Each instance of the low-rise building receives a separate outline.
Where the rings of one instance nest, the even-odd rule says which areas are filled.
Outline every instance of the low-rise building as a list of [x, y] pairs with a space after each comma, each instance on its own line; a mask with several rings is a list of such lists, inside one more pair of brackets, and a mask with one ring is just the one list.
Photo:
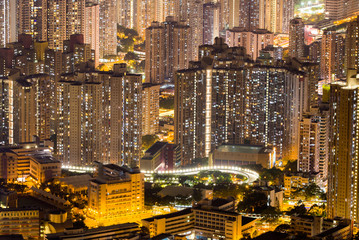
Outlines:
[[342, 223], [337, 226], [329, 229], [317, 235], [312, 237], [313, 240], [340, 240], [353, 239], [353, 225], [350, 223]]
[[26, 239], [34, 239], [39, 240], [44, 238], [43, 230], [40, 221], [39, 210], [27, 209], [13, 209], [8, 208], [4, 209], [0, 209], [0, 235], [7, 235], [20, 234]]
[[[350, 220], [343, 219], [337, 218], [339, 219], [325, 219], [322, 217], [316, 216], [302, 215], [297, 216], [291, 216], [291, 231], [295, 234], [301, 234], [307, 237], [311, 237], [324, 235], [329, 236], [328, 231], [331, 233], [337, 232], [335, 236], [348, 236], [348, 234], [352, 234], [352, 224]], [[328, 239], [326, 238], [314, 238], [317, 239]], [[339, 239], [349, 239], [347, 238], [336, 238]], [[344, 226], [349, 226], [349, 228], [343, 227]], [[340, 229], [336, 227], [341, 226]]]
[[316, 183], [318, 180], [319, 174], [301, 173], [292, 173], [294, 174], [284, 175], [284, 196], [288, 198], [289, 197], [291, 197], [292, 192], [296, 191], [297, 189], [302, 188], [310, 184], [311, 183]]
[[159, 132], [159, 104], [160, 88], [160, 84], [144, 83], [142, 85], [142, 135], [153, 135]]
[[255, 145], [229, 145], [225, 144], [217, 147], [210, 155], [209, 160], [209, 166], [243, 166], [253, 164], [261, 164], [265, 168], [270, 168], [274, 166], [275, 162], [275, 154], [276, 156], [275, 150], [267, 147]]
[[261, 187], [255, 187], [255, 191], [261, 192], [267, 195], [268, 201], [268, 205], [272, 207], [278, 208], [281, 211], [283, 208], [283, 203], [284, 191], [278, 189], [273, 187], [263, 186]]
[[30, 175], [36, 182], [41, 183], [51, 180], [53, 178], [57, 178], [61, 176], [61, 162], [57, 160], [50, 154], [36, 154], [30, 157]]
[[61, 185], [62, 187], [66, 187], [67, 191], [70, 193], [75, 193], [83, 195], [83, 196], [88, 195], [88, 189], [90, 182], [93, 178], [88, 174], [84, 174], [80, 175], [70, 176], [67, 177], [59, 178], [58, 181]]
[[[47, 240], [70, 240], [101, 239], [132, 239], [136, 236], [139, 235], [140, 229], [139, 225], [136, 223], [124, 223], [126, 224], [121, 224], [103, 227], [94, 228], [90, 229], [68, 229], [63, 232], [59, 233], [45, 235]], [[134, 239], [139, 239], [138, 237]]]
[[176, 162], [178, 161], [179, 155], [178, 153], [179, 149], [177, 145], [168, 143], [169, 142], [162, 142], [158, 141], [150, 147], [145, 153], [144, 157], [141, 158], [140, 164], [141, 170], [149, 171], [153, 171], [172, 170]]
[[1, 188], [0, 191], [0, 208], [17, 208], [17, 204], [18, 198], [17, 192], [8, 190], [9, 189]]
[[52, 155], [51, 148], [44, 145], [33, 142], [30, 143], [24, 143], [14, 146], [8, 146], [0, 147], [1, 162], [0, 167], [0, 178], [6, 179], [8, 183], [9, 182], [23, 182], [29, 177], [33, 180], [39, 183], [61, 176], [61, 162], [57, 161]]
[[157, 216], [142, 220], [143, 226], [149, 229], [150, 235], [151, 237], [163, 234], [188, 234], [192, 232], [197, 236], [215, 238], [235, 239], [236, 240], [240, 239], [244, 235], [250, 235], [253, 233], [255, 220], [254, 218], [244, 217], [233, 211], [233, 202], [235, 201], [221, 199], [224, 201], [214, 200], [203, 201], [193, 208], [188, 208], [178, 212]]
[[103, 165], [101, 163], [97, 163], [98, 165], [96, 178], [90, 181], [88, 193], [88, 216], [106, 225], [110, 225], [115, 222], [118, 223], [122, 221], [128, 221], [128, 217], [133, 217], [144, 212], [144, 176], [138, 168], [131, 169], [124, 166], [122, 167], [113, 164]]

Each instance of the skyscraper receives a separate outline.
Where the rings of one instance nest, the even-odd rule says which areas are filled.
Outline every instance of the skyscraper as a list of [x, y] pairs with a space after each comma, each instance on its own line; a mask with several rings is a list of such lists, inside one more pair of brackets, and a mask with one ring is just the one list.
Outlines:
[[95, 160], [106, 163], [137, 165], [140, 158], [141, 149], [142, 123], [142, 79], [140, 75], [126, 73], [126, 65], [114, 65], [114, 72], [97, 72], [85, 65], [81, 66], [79, 72], [63, 75], [63, 80], [59, 82], [58, 91], [58, 119], [60, 119], [58, 129], [58, 154], [59, 160], [62, 160], [63, 164], [79, 166], [84, 165], [91, 165]]
[[306, 76], [304, 72], [300, 72], [287, 66], [273, 66], [261, 64], [252, 65], [244, 47], [229, 48], [222, 40], [217, 38], [214, 46], [206, 45], [201, 46], [199, 50], [200, 62], [191, 62], [189, 69], [178, 70], [175, 82], [175, 143], [179, 145], [182, 152], [183, 166], [189, 163], [195, 158], [206, 157], [217, 146], [224, 144], [239, 144], [248, 143], [258, 145], [263, 145], [276, 148], [277, 154], [284, 159], [296, 159], [298, 155], [299, 120], [305, 110], [309, 109], [310, 97], [308, 90], [310, 86], [310, 77]]
[[[116, 9], [117, 13], [117, 18], [118, 18], [116, 22], [121, 25], [127, 28], [136, 28], [137, 26], [137, 13], [138, 7], [136, 6], [142, 4], [141, 1], [135, 0], [114, 0], [115, 3], [117, 1]], [[148, 0], [144, 0], [145, 3]], [[139, 16], [142, 17], [144, 16]]]
[[159, 132], [159, 105], [160, 85], [157, 84], [145, 83], [142, 86], [142, 135], [153, 135]]
[[85, 21], [87, 25], [87, 23], [88, 19], [85, 20], [85, 0], [77, 0], [75, 1], [67, 0], [66, 7], [66, 39], [69, 39], [71, 35], [78, 34], [84, 34], [85, 32]]
[[16, 120], [14, 126], [14, 140], [16, 143], [25, 142], [31, 142], [34, 136], [38, 136], [42, 140], [49, 139], [52, 134], [54, 134], [55, 108], [55, 84], [48, 74], [37, 74], [35, 75], [31, 75], [24, 78], [19, 78], [14, 85], [14, 96], [16, 99], [14, 102], [14, 111]]
[[216, 37], [219, 37], [220, 27], [220, 5], [219, 3], [209, 2], [210, 3], [205, 3], [203, 6], [203, 44], [213, 44]]
[[301, 59], [304, 55], [304, 24], [301, 18], [295, 18], [290, 21], [289, 36], [289, 56], [293, 58]]
[[164, 77], [165, 69], [165, 65], [164, 58], [165, 49], [164, 40], [165, 42], [164, 28], [161, 24], [157, 22], [153, 22], [150, 27], [146, 29], [146, 57], [147, 61], [145, 63], [145, 70], [146, 82], [159, 83], [164, 82], [165, 76]]
[[263, 144], [267, 146], [275, 147], [277, 154], [285, 159], [296, 159], [298, 156], [298, 142], [299, 120], [307, 107], [308, 101], [305, 100], [308, 80], [304, 79], [304, 74], [295, 70], [291, 70], [285, 67], [277, 67], [265, 66], [255, 66], [249, 69], [249, 73], [247, 76], [248, 95], [247, 106], [249, 114], [246, 123], [246, 134], [245, 138], [252, 144]]
[[0, 77], [0, 90], [2, 98], [1, 103], [0, 114], [1, 118], [0, 119], [0, 144], [5, 145], [14, 144], [14, 121], [16, 120], [16, 116], [14, 116], [14, 88], [15, 80], [20, 76], [17, 74], [14, 76]]
[[327, 201], [328, 207], [328, 218], [341, 217], [354, 220], [356, 223], [359, 219], [359, 215], [358, 211], [359, 207], [358, 188], [358, 173], [359, 169], [358, 158], [358, 152], [359, 148], [358, 141], [358, 115], [359, 113], [357, 108], [358, 104], [359, 79], [357, 70], [353, 69], [348, 69], [347, 82], [336, 82], [331, 84], [330, 93], [330, 137], [329, 146], [330, 152], [329, 165]]
[[226, 42], [230, 47], [234, 47], [239, 46], [243, 47], [247, 50], [247, 54], [249, 54], [254, 61], [259, 57], [260, 50], [261, 50], [270, 45], [273, 45], [274, 41], [274, 35], [273, 33], [263, 29], [248, 31], [242, 28], [235, 28], [226, 30]]
[[199, 46], [203, 44], [203, 30], [204, 32], [203, 23], [203, 18], [204, 20], [203, 11], [203, 0], [189, 0], [188, 11], [189, 11], [187, 20], [191, 30], [191, 39], [192, 51], [191, 49], [192, 56], [192, 60], [198, 60], [198, 50]]
[[17, 11], [16, 0], [4, 0], [0, 2], [0, 47], [6, 47], [6, 44], [10, 42], [15, 42], [17, 39], [17, 28], [16, 19]]
[[137, 12], [136, 25], [136, 29], [140, 36], [144, 39], [145, 39], [146, 35], [145, 31], [151, 24], [154, 20], [153, 21], [152, 4], [152, 0], [143, 0], [137, 2]]
[[307, 172], [314, 173], [319, 172], [319, 150], [320, 144], [319, 146], [320, 134], [320, 124], [318, 120], [313, 116], [305, 115], [300, 122], [299, 131], [299, 138], [298, 140], [299, 144], [298, 167], [298, 171], [303, 172]]
[[99, 38], [99, 6], [98, 4], [90, 3], [86, 3], [85, 12], [85, 18], [86, 20], [84, 37], [85, 39], [85, 43], [90, 44], [95, 53], [95, 66], [96, 68], [99, 64], [100, 47]]
[[99, 24], [100, 34], [99, 32], [100, 50], [100, 58], [109, 55], [117, 55], [117, 2], [113, 0], [98, 0], [99, 6], [100, 21]]
[[48, 15], [47, 20], [49, 24], [48, 25], [48, 34], [49, 48], [56, 50], [62, 50], [63, 48], [63, 41], [66, 40], [66, 0], [48, 0]]
[[47, 0], [19, 0], [18, 8], [19, 14], [17, 15], [18, 19], [19, 33], [22, 34], [30, 34], [34, 40], [41, 41], [47, 41], [47, 35], [48, 13]]
[[359, 18], [357, 18], [357, 19], [349, 23], [348, 24], [347, 30], [346, 45], [346, 68], [349, 69], [359, 69], [359, 51], [358, 53], [359, 45]]
[[[239, 6], [239, 25], [237, 26], [245, 28], [247, 30], [254, 30], [260, 28], [260, 0], [238, 0], [240, 1]], [[235, 11], [234, 14], [236, 14]]]
[[[180, 145], [181, 153], [182, 165], [190, 164], [193, 159], [198, 158], [208, 157], [209, 153], [217, 146], [223, 143], [228, 143], [237, 144], [244, 140], [243, 125], [244, 127], [244, 104], [246, 88], [245, 85], [245, 74], [242, 68], [233, 64], [230, 56], [242, 56], [244, 53], [242, 48], [233, 49], [233, 55], [231, 51], [222, 39], [217, 38], [213, 46], [204, 45], [199, 48], [201, 62], [194, 63], [187, 69], [178, 71], [175, 82], [175, 143]], [[209, 56], [211, 60], [206, 61], [205, 56]], [[221, 55], [221, 62], [216, 60]], [[209, 55], [215, 53], [217, 57]]]
[[176, 22], [173, 17], [167, 17], [164, 23], [153, 22], [151, 26], [146, 29], [146, 56], [148, 56], [145, 67], [146, 77], [146, 82], [159, 83], [163, 83], [165, 80], [172, 81], [174, 74], [177, 70], [186, 68], [189, 62], [192, 58], [192, 43], [190, 27], [183, 22]]

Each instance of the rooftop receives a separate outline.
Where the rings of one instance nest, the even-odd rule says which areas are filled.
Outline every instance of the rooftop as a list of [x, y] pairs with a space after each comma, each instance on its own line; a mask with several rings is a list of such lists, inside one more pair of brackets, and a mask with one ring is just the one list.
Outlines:
[[59, 181], [67, 185], [71, 185], [76, 188], [86, 187], [89, 185], [89, 181], [93, 178], [88, 174], [84, 174], [82, 175], [70, 176], [68, 177], [60, 178]]
[[78, 239], [89, 239], [92, 235], [98, 233], [107, 234], [109, 235], [104, 235], [104, 237], [110, 236], [114, 234], [119, 234], [114, 231], [114, 230], [118, 230], [123, 231], [127, 230], [127, 232], [122, 232], [125, 234], [130, 234], [138, 230], [139, 226], [137, 223], [123, 223], [125, 224], [120, 224], [103, 227], [94, 228], [85, 230], [81, 229], [68, 229], [64, 232], [52, 234], [47, 234], [47, 239], [51, 240], [60, 239], [65, 239], [69, 237], [70, 236], [75, 238], [77, 235]]
[[228, 152], [237, 153], [256, 154], [267, 154], [272, 152], [272, 149], [264, 147], [265, 146], [255, 145], [222, 145], [218, 147], [217, 147], [215, 151], [216, 152]]
[[155, 220], [156, 219], [162, 219], [166, 218], [164, 219], [172, 218], [180, 216], [185, 215], [192, 213], [192, 209], [190, 208], [186, 208], [186, 209], [179, 211], [167, 214], [155, 216], [150, 218], [144, 219], [142, 220], [149, 222], [151, 222]]
[[56, 160], [52, 155], [48, 154], [34, 154], [36, 155], [32, 155], [32, 158], [36, 160], [37, 162], [41, 164], [54, 163], [60, 163], [60, 161]]
[[347, 227], [349, 227], [349, 225], [345, 224], [341, 224], [336, 227], [328, 229], [328, 230], [321, 233], [315, 236], [315, 238], [317, 238], [321, 239], [325, 237], [329, 236], [338, 231]]
[[282, 240], [287, 239], [288, 235], [289, 234], [277, 232], [270, 231], [272, 232], [267, 232], [253, 239], [256, 240]]
[[166, 142], [162, 142], [158, 141], [150, 147], [146, 152], [145, 154], [148, 155], [146, 154], [154, 155], [160, 150], [168, 143]]
[[247, 224], [257, 220], [258, 219], [254, 218], [242, 216], [242, 226], [243, 226]]

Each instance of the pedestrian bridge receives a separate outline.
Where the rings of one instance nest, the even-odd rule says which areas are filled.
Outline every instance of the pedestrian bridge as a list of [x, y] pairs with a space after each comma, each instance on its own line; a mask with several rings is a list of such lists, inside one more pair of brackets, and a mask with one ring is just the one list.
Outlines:
[[[184, 176], [193, 175], [197, 175], [199, 172], [204, 171], [218, 171], [226, 173], [242, 175], [246, 177], [247, 178], [244, 182], [248, 183], [252, 183], [253, 182], [259, 178], [259, 174], [255, 171], [240, 167], [234, 166], [205, 166], [203, 167], [187, 168], [174, 170], [162, 171], [148, 171], [142, 170], [140, 171], [144, 174], [147, 179], [153, 176], [153, 174], [168, 175], [179, 175], [177, 176], [186, 175]], [[63, 165], [62, 168], [70, 171], [77, 172], [85, 173], [86, 172], [94, 172], [95, 168], [91, 167], [87, 167], [67, 166]]]
[[156, 173], [156, 174], [165, 175], [187, 175], [185, 176], [192, 175], [197, 175], [199, 172], [204, 171], [218, 171], [226, 173], [242, 175], [248, 178], [247, 179], [247, 180], [243, 182], [251, 183], [258, 179], [259, 178], [259, 174], [255, 171], [244, 168], [233, 166], [206, 166], [204, 167], [188, 168], [182, 169], [163, 171], [148, 171], [140, 170], [146, 175], [144, 176], [149, 177]]

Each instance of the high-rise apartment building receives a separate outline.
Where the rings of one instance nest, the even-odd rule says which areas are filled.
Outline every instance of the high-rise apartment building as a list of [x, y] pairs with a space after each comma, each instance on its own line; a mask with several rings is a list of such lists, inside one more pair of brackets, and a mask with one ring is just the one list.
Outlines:
[[220, 27], [220, 3], [210, 2], [209, 3], [205, 3], [203, 6], [203, 44], [213, 44], [216, 37], [219, 37]]
[[[246, 88], [245, 83], [245, 74], [242, 68], [234, 64], [235, 58], [244, 55], [244, 49], [240, 48], [234, 49], [229, 49], [222, 39], [217, 38], [213, 46], [204, 45], [199, 48], [201, 62], [195, 62], [187, 69], [178, 71], [175, 82], [175, 143], [180, 146], [181, 152], [182, 165], [190, 164], [193, 159], [198, 158], [207, 157], [215, 147], [224, 143], [228, 143], [237, 144], [244, 140], [244, 134], [242, 130], [245, 122], [244, 110], [245, 104], [244, 104]], [[211, 61], [205, 59], [201, 59], [206, 56], [210, 57]]]
[[178, 70], [186, 68], [191, 58], [191, 47], [192, 45], [190, 36], [191, 32], [189, 27], [182, 22], [178, 22], [174, 21], [173, 17], [167, 17], [164, 23], [153, 22], [151, 26], [146, 29], [146, 53], [147, 59], [145, 68], [146, 78], [146, 82], [159, 83], [163, 83], [165, 80], [172, 81], [174, 73]]
[[63, 80], [59, 82], [58, 91], [58, 119], [59, 119], [57, 136], [58, 142], [58, 157], [64, 164], [77, 166], [86, 165], [90, 165], [95, 161], [99, 161], [107, 163], [134, 165], [138, 165], [141, 152], [142, 120], [142, 79], [140, 75], [126, 73], [126, 65], [114, 65], [114, 72], [97, 72], [90, 68], [86, 69], [81, 67], [79, 72], [63, 75]]
[[142, 135], [153, 135], [159, 132], [159, 105], [160, 85], [158, 84], [144, 83], [142, 86]]
[[263, 29], [251, 31], [247, 31], [242, 28], [235, 28], [226, 30], [226, 43], [231, 47], [235, 47], [239, 46], [244, 47], [253, 60], [255, 61], [259, 56], [260, 51], [270, 45], [274, 45], [274, 34], [268, 31]]
[[165, 49], [164, 40], [165, 36], [164, 32], [164, 28], [161, 24], [157, 22], [153, 22], [150, 27], [146, 29], [146, 57], [147, 61], [145, 63], [145, 72], [146, 82], [159, 83], [164, 82], [165, 76], [164, 71], [165, 73], [165, 68], [164, 55]]
[[355, 0], [325, 0], [325, 17], [331, 20], [338, 20], [350, 17], [352, 17], [359, 14], [359, 2]]
[[[127, 28], [131, 28], [132, 29], [137, 27], [137, 12], [138, 8], [137, 5], [142, 3], [140, 2], [142, 1], [132, 0], [115, 0], [114, 2], [118, 1], [117, 2], [116, 10], [117, 12], [117, 23]], [[148, 0], [144, 0], [145, 3]], [[138, 17], [142, 17], [144, 16], [140, 16]]]
[[0, 145], [5, 145], [14, 144], [14, 121], [16, 120], [16, 116], [14, 116], [14, 87], [15, 81], [19, 76], [19, 74], [9, 76], [0, 78], [0, 90], [2, 98], [1, 97], [0, 126]]
[[275, 147], [278, 155], [287, 159], [296, 159], [298, 155], [298, 141], [299, 121], [304, 111], [308, 109], [310, 95], [308, 97], [309, 79], [305, 74], [287, 67], [264, 65], [254, 65], [249, 64], [250, 59], [243, 47], [230, 48], [219, 38], [213, 46], [202, 45], [199, 52], [202, 62], [192, 62], [189, 68], [178, 71], [175, 83], [176, 92], [175, 97], [175, 143], [180, 145], [182, 153], [182, 164], [186, 165], [194, 158], [206, 157], [216, 146], [223, 144], [241, 144], [246, 143]]
[[47, 37], [48, 11], [47, 0], [19, 0], [18, 9], [18, 30], [20, 34], [30, 34], [34, 40], [41, 41], [47, 41]]
[[224, 11], [222, 16], [225, 17], [227, 13], [228, 15], [228, 20], [225, 22], [228, 23], [224, 26], [228, 26], [230, 28], [239, 27], [240, 17], [239, 13], [240, 9], [241, 0], [226, 0], [225, 2], [224, 0], [222, 6]]
[[330, 121], [330, 117], [329, 108], [326, 106], [320, 106], [318, 114], [319, 124], [319, 171], [320, 177], [325, 187], [327, 182], [328, 176], [329, 153], [329, 131], [330, 127], [329, 123]]
[[0, 2], [0, 47], [2, 48], [6, 47], [6, 44], [10, 42], [15, 42], [17, 39], [17, 21], [16, 17], [17, 13], [17, 7], [16, 0], [4, 0]]
[[239, 27], [242, 27], [249, 31], [254, 30], [260, 28], [260, 0], [239, 0]]
[[121, 167], [113, 164], [103, 165], [98, 162], [97, 178], [90, 181], [88, 195], [89, 203], [88, 205], [89, 211], [87, 212], [88, 216], [105, 225], [113, 225], [114, 223], [127, 222], [129, 217], [133, 219], [140, 219], [139, 215], [144, 209], [144, 176], [138, 168], [131, 169], [126, 167]]
[[322, 38], [320, 43], [320, 69], [321, 77], [326, 83], [330, 83], [342, 78], [345, 77], [345, 49], [346, 51], [345, 42], [346, 38], [344, 33], [333, 30], [328, 30], [323, 32]]
[[358, 161], [358, 152], [359, 148], [358, 141], [358, 111], [357, 107], [359, 103], [358, 100], [359, 82], [358, 71], [354, 69], [348, 69], [347, 82], [336, 82], [331, 84], [330, 89], [330, 135], [329, 144], [330, 154], [329, 163], [327, 200], [328, 208], [328, 218], [341, 217], [354, 220], [355, 222], [359, 221], [359, 215], [358, 211], [359, 207], [358, 184], [359, 186], [358, 175], [359, 168]]
[[299, 124], [299, 138], [298, 140], [299, 144], [298, 167], [299, 172], [309, 172], [314, 173], [319, 172], [319, 156], [320, 124], [314, 116], [304, 115], [302, 119]]
[[203, 43], [203, 34], [204, 30], [203, 23], [204, 19], [203, 0], [189, 0], [188, 11], [189, 11], [187, 20], [190, 27], [191, 33], [191, 43], [192, 49], [191, 51], [192, 55], [191, 59], [194, 60], [199, 60], [198, 53], [199, 45], [200, 47]]
[[246, 126], [246, 138], [253, 144], [263, 144], [266, 146], [271, 146], [276, 148], [277, 155], [281, 156], [286, 159], [296, 159], [298, 155], [298, 131], [299, 121], [308, 103], [305, 99], [308, 80], [304, 79], [304, 75], [295, 71], [290, 70], [284, 67], [260, 66], [254, 66], [250, 71], [248, 77], [248, 99], [247, 108], [250, 113], [247, 119]]
[[136, 29], [140, 36], [144, 39], [145, 39], [146, 35], [146, 31], [145, 33], [146, 28], [150, 27], [151, 23], [155, 20], [153, 20], [152, 7], [152, 0], [143, 0], [137, 2], [137, 12], [136, 25]]
[[99, 20], [100, 18], [99, 27], [100, 55], [100, 59], [108, 55], [117, 55], [117, 1], [111, 0], [98, 0], [99, 8]]
[[25, 142], [31, 142], [34, 136], [38, 136], [42, 140], [49, 139], [52, 134], [54, 134], [55, 108], [55, 85], [51, 78], [46, 74], [37, 74], [18, 79], [15, 83], [14, 88], [14, 94], [16, 99], [14, 102], [14, 112], [16, 120], [14, 126], [14, 138], [16, 143]]
[[85, 0], [77, 0], [75, 1], [67, 0], [66, 7], [66, 39], [69, 39], [71, 35], [78, 34], [84, 34], [85, 32], [85, 23], [87, 24], [88, 19], [85, 19]]
[[290, 21], [289, 34], [289, 56], [293, 58], [301, 59], [304, 55], [304, 24], [301, 18], [295, 18]]
[[66, 40], [66, 0], [48, 0], [47, 5], [48, 3], [48, 13], [47, 20], [49, 24], [48, 25], [48, 30], [47, 28], [48, 34], [49, 48], [51, 49], [58, 50], [62, 50], [63, 48], [63, 41]]
[[259, 24], [260, 28], [263, 28], [275, 33], [284, 33], [284, 27], [285, 23], [289, 21], [291, 19], [286, 19], [285, 15], [287, 11], [291, 11], [285, 7], [288, 7], [286, 3], [290, 1], [282, 0], [263, 0], [265, 1], [261, 1], [260, 12], [261, 10], [260, 18], [260, 22]]
[[359, 51], [358, 53], [359, 45], [359, 18], [357, 18], [357, 19], [349, 23], [348, 24], [347, 30], [346, 45], [346, 68], [349, 69], [359, 69]]

